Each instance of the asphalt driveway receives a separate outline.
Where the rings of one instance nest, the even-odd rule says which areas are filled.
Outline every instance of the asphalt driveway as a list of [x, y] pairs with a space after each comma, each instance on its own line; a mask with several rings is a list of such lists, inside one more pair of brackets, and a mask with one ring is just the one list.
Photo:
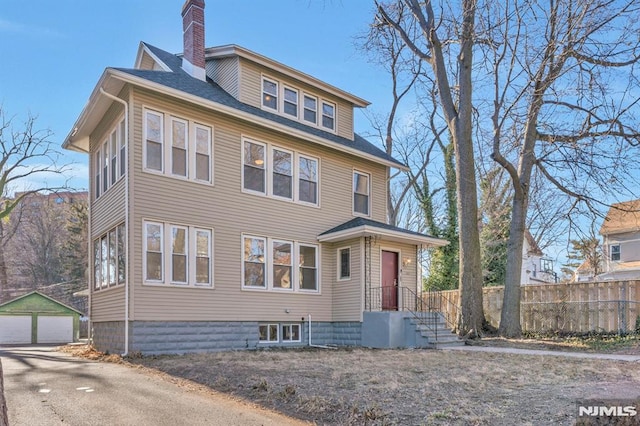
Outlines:
[[4, 383], [10, 426], [79, 425], [248, 425], [298, 425], [302, 423], [279, 414], [231, 399], [227, 396], [206, 391], [198, 387], [181, 385], [161, 376], [146, 373], [127, 366], [79, 359], [45, 346], [29, 346], [25, 347], [0, 347], [0, 357], [4, 373]]

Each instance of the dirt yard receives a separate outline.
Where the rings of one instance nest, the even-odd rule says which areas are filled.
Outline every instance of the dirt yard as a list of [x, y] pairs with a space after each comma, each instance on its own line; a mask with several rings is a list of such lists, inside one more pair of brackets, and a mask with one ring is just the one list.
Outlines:
[[[194, 382], [227, 394], [278, 410], [294, 417], [323, 425], [557, 425], [575, 425], [578, 401], [584, 399], [623, 398], [640, 400], [640, 363], [566, 358], [553, 356], [521, 355], [435, 350], [302, 349], [298, 350], [272, 350], [231, 352], [178, 356], [138, 357], [126, 361], [155, 374], [168, 374], [167, 378], [191, 387]], [[496, 340], [480, 343], [495, 346], [528, 347], [538, 349], [555, 346], [538, 342], [508, 342]], [[624, 353], [640, 354], [640, 347], [625, 348]], [[579, 350], [575, 346], [560, 349]]]

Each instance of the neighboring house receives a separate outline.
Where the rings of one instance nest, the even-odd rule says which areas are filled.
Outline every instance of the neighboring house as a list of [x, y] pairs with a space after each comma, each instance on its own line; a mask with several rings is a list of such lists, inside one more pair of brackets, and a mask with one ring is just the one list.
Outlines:
[[603, 249], [604, 257], [603, 268], [604, 272], [596, 277], [597, 280], [617, 280], [640, 279], [640, 199], [611, 205], [599, 233], [603, 236]]
[[530, 232], [526, 229], [523, 247], [523, 258], [521, 276], [521, 285], [552, 283], [556, 282], [552, 261], [544, 257], [544, 254]]
[[39, 292], [35, 291], [23, 295], [0, 305], [0, 344], [70, 343], [78, 340], [79, 330], [79, 321], [81, 312]]
[[236, 45], [204, 48], [204, 3], [200, 0], [188, 0], [183, 7], [184, 54], [173, 54], [141, 42], [134, 69], [106, 68], [63, 147], [90, 155], [90, 236], [92, 243], [90, 314], [94, 343], [100, 351], [161, 353], [253, 348], [264, 346], [317, 344], [370, 345], [363, 334], [365, 311], [396, 311], [415, 304], [421, 281], [419, 264], [421, 248], [443, 245], [447, 242], [386, 224], [386, 182], [392, 170], [407, 167], [353, 132], [353, 109], [368, 106], [366, 101], [315, 78]]
[[574, 275], [573, 282], [585, 282], [594, 281], [595, 277], [595, 271], [592, 264], [589, 260], [584, 260], [576, 269]]

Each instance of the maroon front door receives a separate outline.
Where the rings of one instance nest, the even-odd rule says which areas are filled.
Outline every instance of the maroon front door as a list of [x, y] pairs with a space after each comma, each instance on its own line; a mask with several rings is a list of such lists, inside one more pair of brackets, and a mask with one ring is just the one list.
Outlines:
[[382, 270], [381, 274], [382, 278], [382, 310], [398, 310], [398, 296], [397, 292], [398, 280], [398, 252], [383, 251], [382, 252]]

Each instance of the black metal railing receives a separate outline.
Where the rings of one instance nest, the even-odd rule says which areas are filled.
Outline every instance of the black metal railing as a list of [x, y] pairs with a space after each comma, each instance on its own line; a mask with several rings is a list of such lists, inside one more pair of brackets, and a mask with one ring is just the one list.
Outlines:
[[432, 290], [430, 289], [422, 293], [422, 299], [426, 306], [426, 309], [430, 312], [440, 312], [443, 316], [447, 327], [455, 331], [458, 327], [458, 320], [459, 308], [457, 303], [450, 298], [448, 294], [437, 290]]

